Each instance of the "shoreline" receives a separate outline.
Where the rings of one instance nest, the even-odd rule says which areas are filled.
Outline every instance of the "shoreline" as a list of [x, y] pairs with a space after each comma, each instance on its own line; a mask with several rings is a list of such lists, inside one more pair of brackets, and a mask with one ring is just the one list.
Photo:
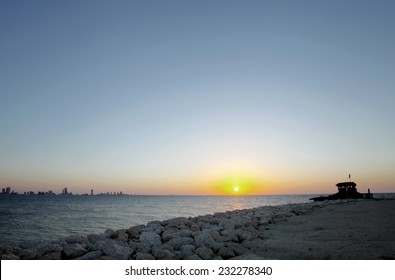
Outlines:
[[395, 260], [395, 200], [351, 200], [344, 204], [336, 205], [327, 205], [304, 215], [292, 217], [287, 221], [271, 226], [267, 232], [266, 241], [256, 246], [252, 251], [250, 257], [246, 255], [244, 259], [272, 259], [295, 260]]
[[395, 259], [395, 253], [395, 214], [395, 200], [341, 200], [339, 201], [309, 202], [298, 204], [287, 204], [276, 206], [265, 206], [248, 209], [230, 211], [186, 218], [182, 217], [161, 221], [152, 221], [144, 225], [133, 226], [127, 229], [114, 230], [110, 229], [101, 234], [75, 235], [53, 241], [38, 240], [24, 242], [16, 246], [0, 246], [1, 260], [19, 259], [74, 260], [125, 260], [129, 259], [142, 260], [157, 260], [242, 259]]
[[108, 229], [121, 229], [144, 224], [156, 220], [160, 221], [180, 217], [193, 217], [202, 215], [263, 206], [278, 205], [292, 203], [307, 203], [311, 196], [299, 196], [288, 195], [284, 196], [244, 196], [220, 197], [204, 196], [200, 197], [194, 196], [188, 196], [178, 197], [174, 196], [124, 197], [104, 197], [100, 196], [84, 197], [75, 197], [71, 196], [53, 197], [38, 196], [34, 197], [12, 197], [0, 199], [2, 219], [2, 225], [0, 235], [0, 246], [18, 245], [28, 240], [41, 240], [54, 241], [68, 236], [77, 234], [84, 235], [101, 233]]

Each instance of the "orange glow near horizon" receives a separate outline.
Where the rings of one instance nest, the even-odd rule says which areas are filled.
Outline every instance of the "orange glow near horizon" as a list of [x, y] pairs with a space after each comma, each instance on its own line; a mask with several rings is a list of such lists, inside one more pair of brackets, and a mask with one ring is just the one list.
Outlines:
[[253, 179], [249, 177], [240, 175], [232, 175], [234, 176], [229, 176], [219, 180], [216, 180], [213, 184], [213, 193], [217, 195], [238, 195], [236, 196], [245, 195], [251, 195], [258, 194], [260, 191], [259, 184], [257, 179]]
[[[122, 174], [116, 178], [103, 176], [98, 176], [93, 179], [87, 177], [61, 177], [57, 178], [51, 177], [46, 178], [36, 176], [35, 180], [23, 177], [12, 180], [7, 178], [1, 182], [3, 187], [7, 186], [19, 193], [45, 191], [51, 190], [56, 193], [60, 193], [64, 187], [75, 194], [89, 193], [92, 188], [95, 194], [111, 192], [121, 192], [125, 194], [148, 195], [184, 195], [233, 196], [266, 195], [309, 194], [330, 194], [337, 191], [335, 184], [343, 180], [347, 180], [347, 175], [343, 178], [331, 173], [326, 173], [318, 178], [307, 178], [298, 172], [287, 172], [285, 176], [268, 167], [256, 168], [252, 166], [223, 166], [219, 164], [207, 171], [177, 176], [170, 174], [148, 178], [148, 174], [137, 178]], [[393, 192], [393, 189], [390, 176], [382, 176], [381, 181], [371, 178], [367, 175], [359, 175], [355, 180], [358, 184], [357, 188], [361, 192], [367, 192], [369, 187], [372, 193], [386, 192]], [[378, 187], [379, 182], [382, 186]]]

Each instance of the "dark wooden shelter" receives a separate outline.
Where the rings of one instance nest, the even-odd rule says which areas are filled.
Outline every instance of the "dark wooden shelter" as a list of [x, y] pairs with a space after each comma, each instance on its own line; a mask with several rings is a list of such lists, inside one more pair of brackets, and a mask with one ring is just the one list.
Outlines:
[[327, 196], [323, 196], [311, 198], [310, 200], [319, 201], [328, 200], [349, 199], [368, 198], [372, 198], [372, 195], [369, 189], [367, 194], [362, 194], [358, 192], [356, 186], [358, 185], [354, 182], [348, 181], [350, 182], [341, 182], [337, 184], [336, 185], [339, 191], [335, 194]]
[[363, 196], [358, 192], [357, 191], [356, 186], [358, 185], [354, 182], [342, 182], [335, 185], [338, 187], [338, 191], [337, 195], [338, 195], [340, 199], [355, 198], [359, 198]]

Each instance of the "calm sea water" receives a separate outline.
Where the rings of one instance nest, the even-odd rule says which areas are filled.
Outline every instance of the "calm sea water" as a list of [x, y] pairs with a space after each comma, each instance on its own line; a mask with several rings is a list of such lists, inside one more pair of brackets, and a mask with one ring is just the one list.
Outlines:
[[38, 239], [53, 240], [75, 234], [103, 233], [107, 228], [118, 229], [125, 229], [135, 225], [144, 224], [153, 220], [163, 220], [176, 217], [188, 217], [240, 209], [252, 208], [262, 206], [278, 205], [290, 203], [306, 203], [315, 195], [251, 196], [116, 196], [12, 196], [0, 195], [0, 245], [18, 244], [24, 241]]

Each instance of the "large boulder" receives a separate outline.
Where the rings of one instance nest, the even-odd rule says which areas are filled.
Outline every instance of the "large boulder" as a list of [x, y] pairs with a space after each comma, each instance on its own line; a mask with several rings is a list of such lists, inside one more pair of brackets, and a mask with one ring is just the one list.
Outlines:
[[63, 247], [58, 244], [54, 243], [49, 243], [51, 244], [42, 244], [37, 246], [36, 249], [39, 253], [41, 256], [56, 252], [61, 252], [63, 251]]
[[128, 242], [129, 236], [126, 231], [127, 230], [122, 229], [121, 230], [117, 230], [117, 239], [123, 242]]
[[140, 253], [137, 253], [135, 257], [137, 261], [138, 260], [155, 260], [155, 259], [151, 254], [147, 253], [143, 253], [139, 252]]
[[194, 243], [194, 239], [193, 239], [189, 237], [177, 237], [172, 239], [165, 244], [167, 244], [171, 246], [176, 250], [179, 250], [182, 246], [187, 245], [192, 245]]
[[99, 241], [104, 241], [108, 239], [108, 236], [104, 233], [100, 233], [102, 234], [89, 234], [87, 237], [88, 241], [93, 244], [97, 243]]
[[166, 242], [178, 236], [178, 230], [172, 229], [166, 229], [166, 230], [162, 232], [162, 241], [165, 242]]
[[129, 239], [135, 240], [134, 241], [139, 239], [140, 234], [145, 227], [144, 225], [140, 225], [138, 226], [133, 226], [126, 230], [126, 232], [129, 236]]
[[184, 260], [202, 260], [202, 258], [195, 254], [191, 255], [189, 255], [184, 258]]
[[84, 244], [89, 243], [87, 236], [79, 235], [72, 235], [65, 238], [64, 239], [68, 244], [75, 243]]
[[152, 221], [147, 224], [147, 228], [153, 229], [151, 230], [155, 232], [158, 234], [162, 233], [163, 227], [160, 221]]
[[118, 237], [118, 232], [117, 232], [112, 229], [108, 229], [105, 231], [105, 235], [109, 238], [114, 239]]
[[228, 242], [224, 244], [226, 245], [225, 246], [229, 248], [234, 252], [236, 256], [241, 255], [247, 254], [251, 251], [249, 249], [245, 247], [238, 243], [232, 242]]
[[199, 225], [195, 222], [191, 224], [190, 229], [191, 231], [196, 232], [200, 231], [201, 229]]
[[228, 259], [232, 258], [236, 256], [234, 252], [231, 248], [227, 247], [221, 247], [218, 252], [218, 256], [222, 257], [224, 259]]
[[175, 218], [163, 221], [162, 224], [164, 227], [168, 228], [172, 228], [179, 229], [188, 227], [190, 225], [190, 221], [188, 218], [182, 217], [177, 217], [179, 218]]
[[162, 243], [160, 235], [154, 232], [142, 232], [140, 235], [139, 239], [142, 244], [147, 245], [151, 245], [151, 246], [163, 244]]
[[[23, 249], [31, 249], [36, 247], [40, 245], [45, 245], [49, 243], [42, 240], [27, 240], [29, 241], [25, 241], [20, 244], [19, 247]], [[9, 246], [7, 247], [11, 247], [13, 246]]]
[[164, 249], [164, 250], [159, 251], [157, 255], [156, 254], [156, 259], [161, 260], [173, 260], [177, 259], [177, 258], [176, 254], [172, 251]]
[[156, 246], [154, 246], [151, 248], [151, 252], [150, 252], [156, 259], [159, 252], [160, 252], [164, 250], [170, 251], [173, 252], [174, 250], [174, 248], [170, 245], [166, 243]]
[[196, 254], [195, 253], [195, 247], [192, 245], [183, 245], [180, 249], [180, 251], [185, 255], [183, 256], [188, 256]]
[[215, 251], [219, 250], [222, 246], [221, 244], [214, 240], [209, 230], [204, 230], [199, 234], [195, 236], [195, 244], [196, 248], [205, 247], [211, 249]]
[[10, 254], [14, 255], [18, 255], [22, 249], [21, 247], [15, 246], [2, 246], [4, 247], [0, 247], [0, 254], [3, 255], [3, 254], [5, 255]]
[[245, 240], [253, 240], [257, 238], [258, 236], [258, 232], [252, 227], [247, 227], [245, 228], [239, 228], [235, 230], [235, 234], [236, 234], [240, 242], [244, 241]]
[[25, 260], [32, 260], [36, 259], [40, 257], [40, 255], [38, 251], [34, 249], [23, 249], [20, 253], [19, 255], [20, 259]]
[[41, 260], [61, 260], [62, 255], [61, 252], [51, 252], [53, 253], [49, 253], [44, 255], [38, 258]]
[[112, 258], [119, 260], [127, 260], [132, 253], [133, 255], [133, 249], [128, 246], [126, 245], [128, 244], [121, 244], [121, 242], [117, 242], [114, 240], [107, 240], [105, 241], [99, 241], [97, 244], [97, 248], [103, 252], [106, 255]]
[[228, 229], [230, 230], [226, 229], [220, 232], [221, 236], [221, 241], [224, 242], [230, 242], [228, 241], [235, 242], [239, 242], [239, 237], [238, 239], [237, 235], [234, 230]]
[[21, 259], [17, 256], [11, 253], [7, 253], [9, 254], [5, 254], [1, 255], [1, 260], [17, 260]]
[[75, 259], [76, 260], [92, 260], [97, 259], [102, 256], [102, 251], [98, 250], [99, 251], [91, 251], [82, 256]]
[[73, 259], [83, 255], [88, 251], [80, 244], [78, 243], [73, 243], [68, 245], [67, 245], [64, 247], [63, 254], [66, 259]]
[[214, 255], [213, 251], [210, 249], [205, 247], [201, 247], [197, 249], [196, 250], [196, 254], [201, 258], [205, 260], [208, 260], [213, 259]]

